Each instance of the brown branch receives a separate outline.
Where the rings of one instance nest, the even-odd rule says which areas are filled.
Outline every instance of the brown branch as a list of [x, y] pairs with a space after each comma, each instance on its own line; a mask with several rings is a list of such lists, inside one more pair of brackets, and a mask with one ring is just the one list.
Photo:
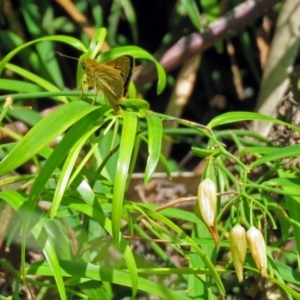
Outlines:
[[[178, 198], [160, 206], [155, 208], [154, 211], [157, 212], [165, 209], [168, 208], [175, 206], [179, 204], [185, 203], [186, 202], [197, 201], [197, 196], [192, 196], [190, 197], [182, 197]], [[217, 196], [229, 195], [233, 194], [234, 195], [238, 195], [238, 192], [237, 192], [233, 190], [229, 190], [231, 191], [228, 191], [217, 193]]]
[[[281, 0], [249, 0], [237, 6], [231, 11], [224, 16], [209, 24], [207, 31], [201, 33], [193, 33], [187, 36], [183, 37], [174, 45], [160, 58], [160, 62], [166, 71], [168, 73], [184, 63], [189, 57], [207, 49], [213, 45], [217, 40], [221, 40], [235, 35], [246, 27], [250, 23], [264, 14], [269, 9]], [[144, 65], [139, 68], [136, 68], [136, 72], [134, 74], [133, 79], [137, 87], [140, 87], [147, 83], [157, 79], [157, 74], [153, 63]]]

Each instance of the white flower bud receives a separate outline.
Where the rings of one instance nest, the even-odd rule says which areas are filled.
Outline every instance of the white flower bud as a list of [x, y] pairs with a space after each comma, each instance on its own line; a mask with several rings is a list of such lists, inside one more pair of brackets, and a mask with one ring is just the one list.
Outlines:
[[237, 224], [231, 230], [229, 234], [229, 238], [232, 257], [234, 266], [239, 281], [240, 283], [243, 279], [243, 267], [246, 255], [247, 242], [246, 239], [246, 232], [244, 228], [241, 225]]
[[219, 244], [219, 236], [218, 231], [216, 225], [216, 220], [217, 198], [217, 194], [216, 187], [214, 183], [210, 178], [206, 178], [199, 184], [198, 191], [198, 200], [194, 207], [194, 211], [197, 216], [203, 220], [211, 234], [215, 242], [216, 246]]
[[267, 277], [267, 264], [266, 247], [264, 239], [262, 234], [258, 229], [253, 226], [252, 226], [248, 229], [247, 234], [247, 240], [250, 251], [251, 254], [253, 258], [258, 269], [263, 277]]
[[217, 198], [216, 194], [217, 194], [215, 183], [210, 179], [206, 178], [199, 184], [198, 191], [198, 205], [201, 216], [201, 217], [204, 222], [208, 227], [212, 227], [215, 223], [216, 212], [217, 204]]

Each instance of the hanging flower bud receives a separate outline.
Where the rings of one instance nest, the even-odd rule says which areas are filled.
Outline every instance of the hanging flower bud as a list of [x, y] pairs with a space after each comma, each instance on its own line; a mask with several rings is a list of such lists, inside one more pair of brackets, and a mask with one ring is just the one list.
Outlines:
[[198, 200], [194, 208], [194, 211], [197, 216], [201, 218], [208, 228], [214, 239], [216, 245], [220, 244], [219, 243], [219, 237], [218, 232], [216, 226], [216, 220], [217, 198], [217, 194], [216, 187], [214, 183], [210, 178], [206, 178], [199, 184], [198, 191]]
[[202, 219], [205, 223], [209, 227], [214, 225], [216, 213], [217, 202], [216, 191], [216, 187], [214, 183], [211, 179], [207, 178], [206, 178], [199, 184], [198, 191], [198, 204], [200, 212]]
[[253, 226], [252, 226], [248, 229], [247, 234], [247, 240], [250, 251], [251, 254], [253, 258], [258, 269], [263, 277], [267, 277], [267, 270], [266, 272], [267, 266], [266, 245], [262, 234], [258, 229]]
[[243, 267], [246, 255], [247, 242], [246, 241], [246, 232], [244, 228], [241, 225], [237, 224], [231, 230], [229, 234], [229, 237], [231, 252], [232, 257], [234, 266], [239, 282], [243, 281]]

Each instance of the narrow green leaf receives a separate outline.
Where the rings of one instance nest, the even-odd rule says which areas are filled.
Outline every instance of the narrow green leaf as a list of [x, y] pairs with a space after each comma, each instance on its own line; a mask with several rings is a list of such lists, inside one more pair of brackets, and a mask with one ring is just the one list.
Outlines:
[[[21, 263], [23, 274], [24, 276], [25, 264], [25, 260], [27, 231], [30, 223], [34, 221], [32, 217], [33, 212], [39, 199], [40, 195], [49, 179], [58, 165], [59, 165], [70, 149], [78, 139], [82, 135], [88, 130], [92, 124], [94, 124], [101, 114], [107, 112], [108, 107], [95, 108], [83, 102], [74, 102], [73, 105], [66, 105], [56, 111], [40, 122], [39, 125], [46, 119], [46, 120], [50, 119], [59, 123], [58, 120], [66, 118], [63, 122], [67, 124], [65, 128], [60, 124], [59, 128], [55, 128], [55, 124], [52, 123], [52, 127], [56, 129], [54, 132], [56, 134], [62, 131], [59, 130], [65, 129], [80, 118], [82, 119], [78, 122], [69, 130], [64, 139], [60, 142], [46, 162], [35, 181], [30, 192], [28, 200], [26, 203], [26, 214], [23, 215], [22, 241], [21, 256]], [[41, 135], [40, 131], [45, 134], [43, 131], [43, 126], [38, 126], [38, 125], [33, 128], [17, 146], [13, 149], [9, 156], [9, 161], [15, 157], [20, 149], [26, 148], [30, 147], [30, 151], [37, 151], [36, 149], [32, 149], [32, 145], [27, 145], [27, 143], [33, 142], [31, 136], [27, 139], [27, 137], [32, 130], [34, 132], [33, 136]], [[75, 116], [68, 115], [66, 108], [72, 111], [77, 114]], [[64, 113], [57, 120], [57, 115], [55, 113], [59, 110], [59, 114]], [[45, 126], [49, 126], [48, 122], [45, 122]], [[12, 164], [6, 163], [9, 167]], [[42, 138], [47, 140], [47, 136]], [[26, 143], [21, 143], [25, 140], [26, 138]], [[37, 147], [40, 145], [35, 145], [33, 146]], [[81, 110], [76, 110], [81, 107]], [[2, 163], [6, 161], [5, 159]]]
[[[119, 249], [123, 254], [127, 265], [130, 278], [130, 285], [132, 289], [133, 300], [134, 299], [138, 288], [139, 283], [137, 273], [137, 268], [135, 260], [131, 249], [122, 235], [120, 235]], [[96, 208], [85, 204], [70, 203], [69, 208], [72, 209], [77, 210], [90, 217], [94, 219], [112, 236], [113, 232], [113, 224], [111, 220], [107, 218], [103, 212]]]
[[193, 24], [199, 32], [200, 31], [203, 29], [203, 26], [200, 19], [200, 13], [194, 0], [181, 0], [182, 3], [187, 11], [188, 14]]
[[[99, 281], [106, 282], [111, 282], [117, 284], [126, 286], [131, 287], [131, 281], [128, 272], [105, 267], [99, 266], [89, 263], [78, 261], [61, 261], [60, 264], [63, 276], [70, 277], [77, 279], [78, 277], [92, 279]], [[171, 288], [166, 287], [164, 283], [157, 283], [152, 280], [144, 279], [146, 278], [139, 277], [139, 282], [138, 289], [142, 291], [146, 292], [150, 294], [156, 295], [162, 299], [183, 300], [191, 300], [191, 298], [187, 296], [183, 293], [179, 293], [178, 291]], [[50, 268], [48, 262], [38, 262], [30, 265], [27, 269], [27, 274], [30, 275], [31, 274], [41, 276], [53, 276]], [[72, 282], [69, 283], [73, 284]]]
[[107, 34], [107, 32], [106, 28], [99, 28], [93, 38], [90, 44], [87, 55], [93, 59], [95, 59], [97, 55], [98, 55]]
[[100, 283], [94, 280], [90, 281], [90, 280], [82, 284], [80, 284], [80, 290], [82, 290], [83, 294], [89, 298], [87, 299], [94, 299], [109, 300], [113, 298], [111, 297], [109, 297], [103, 288], [104, 287], [98, 284]]
[[225, 295], [225, 289], [221, 280], [214, 266], [214, 265], [206, 254], [202, 249], [201, 247], [196, 244], [192, 238], [188, 236], [185, 232], [170, 220], [162, 215], [162, 214], [156, 212], [145, 208], [142, 209], [132, 202], [131, 204], [127, 204], [128, 207], [133, 206], [134, 209], [138, 211], [142, 214], [147, 218], [149, 219], [150, 217], [159, 221], [163, 223], [175, 232], [190, 245], [190, 246], [201, 258], [209, 270], [211, 276], [212, 276], [216, 283], [222, 295]]
[[[287, 205], [287, 209], [291, 219], [298, 221], [300, 220], [300, 186], [286, 186], [286, 185], [282, 187], [283, 190], [290, 193], [294, 193], [296, 195], [298, 194], [299, 196], [295, 196], [285, 195], [285, 200]], [[300, 234], [299, 227], [293, 223], [292, 222], [292, 226], [294, 230], [294, 236], [296, 243], [298, 254], [300, 253]], [[297, 178], [298, 176], [297, 172], [292, 172], [289, 170], [278, 169], [278, 173], [279, 177], [285, 178], [288, 177], [292, 177]]]
[[216, 157], [220, 155], [221, 153], [221, 151], [217, 149], [205, 149], [196, 147], [192, 147], [192, 150], [195, 155], [203, 158], [211, 156], [212, 157]]
[[267, 181], [264, 181], [263, 184], [267, 186], [275, 186], [284, 187], [282, 186], [288, 187], [299, 188], [300, 186], [300, 178], [292, 177], [289, 178], [285, 177], [281, 177], [277, 178], [273, 178]]
[[50, 211], [50, 218], [54, 218], [55, 217], [62, 199], [65, 192], [67, 188], [72, 171], [77, 161], [80, 152], [87, 140], [99, 127], [100, 126], [94, 126], [94, 127], [82, 136], [75, 144], [70, 151], [70, 152], [67, 158], [64, 163], [55, 191], [52, 204]]
[[88, 104], [82, 101], [74, 102], [59, 108], [42, 120], [27, 133], [26, 135], [0, 164], [0, 176], [1, 176], [15, 169], [30, 159], [42, 149], [51, 143], [57, 136], [63, 132], [78, 120], [84, 116], [97, 108], [98, 107], [92, 107]]
[[48, 236], [47, 232], [40, 222], [35, 225], [32, 231], [33, 235], [39, 243], [40, 246], [43, 251], [44, 254], [51, 270], [52, 276], [54, 277], [60, 297], [60, 299], [67, 300], [67, 299], [64, 282], [62, 275], [62, 272], [57, 255], [56, 256], [55, 248], [52, 244], [51, 240]]
[[144, 182], [147, 183], [150, 181], [159, 160], [160, 156], [162, 140], [163, 125], [161, 120], [157, 115], [147, 111], [144, 111], [145, 117], [146, 115], [148, 130], [148, 150], [149, 154], [146, 167], [144, 178]]
[[123, 202], [126, 184], [132, 154], [134, 145], [135, 137], [137, 129], [137, 116], [133, 113], [122, 111], [123, 119], [123, 125], [120, 143], [120, 147], [116, 171], [115, 181], [113, 193], [112, 208], [113, 238], [116, 245], [119, 245], [120, 237], [120, 226], [121, 218], [123, 207]]
[[255, 120], [261, 120], [263, 121], [286, 125], [295, 130], [299, 132], [300, 132], [300, 128], [274, 118], [264, 115], [252, 112], [228, 112], [230, 113], [225, 113], [216, 117], [211, 120], [207, 126], [211, 128], [218, 126], [235, 122], [250, 120], [250, 121]]
[[[48, 239], [49, 239], [53, 249], [56, 253], [58, 259], [63, 260], [71, 260], [73, 259], [71, 246], [70, 243], [70, 238], [67, 233], [66, 226], [59, 218], [52, 220], [46, 219], [48, 220], [40, 220], [43, 222], [42, 225], [46, 232], [46, 235]], [[33, 230], [35, 229], [34, 227]]]
[[265, 146], [261, 147], [257, 146], [259, 147], [254, 146], [256, 147], [246, 147], [241, 149], [240, 153], [243, 155], [246, 153], [261, 154], [268, 154], [273, 152], [279, 149], [275, 147], [269, 147]]
[[288, 158], [295, 157], [299, 156], [300, 152], [300, 145], [291, 145], [293, 146], [289, 146], [275, 150], [272, 152], [265, 155], [259, 159], [253, 162], [250, 166], [251, 170], [252, 169], [262, 164], [266, 164], [265, 163], [277, 160], [284, 158]]
[[249, 32], [245, 31], [242, 32], [242, 33], [238, 35], [242, 49], [241, 49], [243, 53], [240, 53], [248, 63], [250, 72], [252, 73], [253, 77], [257, 84], [260, 84], [261, 80], [261, 74], [260, 70], [259, 65], [255, 63], [256, 61], [254, 47], [251, 36], [250, 36]]
[[123, 8], [124, 12], [125, 15], [130, 27], [133, 41], [134, 44], [138, 44], [138, 29], [136, 13], [135, 12], [133, 6], [131, 2], [133, 2], [130, 0], [124, 0], [120, 2]]
[[282, 277], [288, 282], [297, 285], [299, 288], [300, 286], [300, 272], [295, 269], [283, 263], [276, 261], [275, 264]]
[[37, 124], [42, 118], [38, 111], [32, 110], [28, 108], [20, 106], [16, 106], [16, 110], [14, 103], [12, 106], [12, 109], [8, 110], [8, 115], [25, 123], [31, 126], [33, 126]]
[[41, 86], [27, 82], [22, 81], [18, 80], [4, 79], [0, 79], [0, 88], [1, 90], [5, 90], [28, 93], [35, 92], [39, 92], [44, 90], [41, 87]]
[[149, 110], [150, 107], [149, 102], [146, 101], [141, 99], [125, 99], [120, 105], [121, 107], [130, 108], [136, 111], [143, 110]]
[[56, 41], [66, 43], [74, 47], [80, 51], [86, 52], [87, 51], [85, 47], [82, 42], [75, 38], [69, 36], [57, 35], [53, 35], [55, 36], [51, 36], [40, 38], [35, 40], [21, 45], [10, 52], [1, 60], [0, 65], [0, 76], [3, 70], [3, 69], [10, 59], [20, 51], [25, 48], [35, 43], [43, 41]]
[[270, 277], [269, 280], [274, 282], [275, 283], [280, 287], [289, 295], [289, 299], [300, 300], [300, 294], [296, 291], [290, 287], [283, 283], [279, 280], [275, 278]]
[[1, 192], [0, 193], [0, 199], [4, 200], [7, 204], [8, 204], [17, 212], [22, 206], [25, 203], [26, 199], [16, 191], [12, 190], [5, 190]]
[[150, 60], [155, 63], [157, 70], [158, 74], [158, 78], [157, 93], [161, 93], [163, 90], [166, 84], [166, 75], [165, 71], [158, 61], [148, 52], [139, 47], [135, 46], [123, 46], [125, 47], [120, 47], [112, 49], [111, 50], [101, 54], [100, 58], [99, 56], [99, 61], [103, 62], [107, 61], [112, 60], [122, 55], [130, 55], [136, 58], [146, 59]]
[[[24, 69], [14, 65], [7, 63], [5, 67], [10, 70], [37, 84], [42, 87], [46, 90], [49, 91], [58, 92], [61, 90], [60, 89], [56, 87], [56, 86], [42, 78]], [[58, 97], [62, 102], [67, 103], [68, 103], [67, 97], [61, 96], [59, 97]]]

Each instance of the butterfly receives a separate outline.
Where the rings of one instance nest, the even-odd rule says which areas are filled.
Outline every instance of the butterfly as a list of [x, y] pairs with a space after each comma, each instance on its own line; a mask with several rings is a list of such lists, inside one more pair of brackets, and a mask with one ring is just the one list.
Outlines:
[[102, 63], [96, 61], [92, 59], [83, 59], [81, 63], [83, 68], [85, 72], [83, 75], [81, 83], [82, 83], [82, 93], [92, 88], [95, 92], [95, 102], [98, 91], [102, 91], [106, 98], [109, 104], [113, 109], [115, 114], [119, 113], [119, 104], [127, 97], [128, 89], [132, 74], [134, 66], [134, 60], [132, 56], [128, 55], [124, 55], [117, 58], [108, 62]]

